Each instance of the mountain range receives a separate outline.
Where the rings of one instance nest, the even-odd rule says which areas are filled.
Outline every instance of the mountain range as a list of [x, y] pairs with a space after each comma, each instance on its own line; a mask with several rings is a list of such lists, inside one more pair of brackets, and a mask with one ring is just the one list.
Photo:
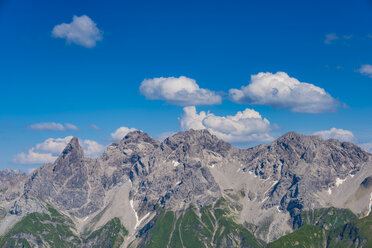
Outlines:
[[27, 175], [21, 171], [7, 170], [0, 172], [0, 247], [6, 247], [313, 247], [372, 247], [372, 155], [356, 145], [332, 139], [326, 140], [316, 136], [306, 136], [292, 132], [285, 134], [268, 145], [261, 145], [246, 149], [239, 149], [218, 138], [206, 130], [192, 130], [180, 132], [160, 142], [141, 131], [130, 132], [123, 139], [108, 146], [102, 157], [94, 159], [85, 157], [77, 138], [73, 138], [54, 163], [46, 164]]

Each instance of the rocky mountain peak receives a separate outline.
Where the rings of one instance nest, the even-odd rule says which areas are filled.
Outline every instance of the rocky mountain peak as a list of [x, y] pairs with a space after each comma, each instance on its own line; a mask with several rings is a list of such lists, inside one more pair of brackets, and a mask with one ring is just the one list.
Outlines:
[[135, 143], [149, 143], [157, 146], [161, 143], [159, 141], [151, 137], [151, 136], [144, 132], [139, 130], [134, 131], [130, 132], [122, 138], [123, 139], [118, 142], [122, 144]]
[[60, 163], [64, 161], [68, 162], [72, 162], [73, 160], [82, 159], [84, 156], [83, 148], [81, 147], [79, 143], [78, 138], [75, 137], [74, 136], [61, 153], [57, 159], [55, 163]]
[[190, 130], [184, 132], [180, 132], [164, 140], [163, 144], [165, 144], [173, 150], [181, 148], [185, 152], [189, 151], [193, 152], [198, 153], [205, 149], [222, 154], [227, 154], [225, 153], [233, 147], [230, 144], [218, 138], [205, 129], [199, 130], [190, 129]]
[[300, 147], [298, 146], [307, 147], [311, 147], [318, 143], [320, 143], [323, 141], [320, 137], [316, 136], [309, 136], [301, 134], [299, 134], [295, 132], [289, 132], [276, 139], [273, 143], [280, 145], [288, 146], [290, 145]]

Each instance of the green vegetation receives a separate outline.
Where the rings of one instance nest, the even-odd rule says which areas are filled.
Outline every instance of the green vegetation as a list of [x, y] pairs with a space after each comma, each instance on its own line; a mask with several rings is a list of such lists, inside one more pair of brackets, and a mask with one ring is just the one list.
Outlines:
[[239, 208], [239, 206], [232, 204], [222, 198], [213, 205], [199, 209], [193, 206], [183, 211], [177, 213], [161, 211], [156, 218], [155, 224], [149, 232], [149, 237], [146, 242], [145, 247], [167, 247], [168, 244], [171, 248], [191, 247], [263, 247], [263, 244], [257, 241], [251, 233], [242, 225], [236, 223], [234, 218], [236, 212]]
[[123, 227], [118, 218], [114, 218], [99, 229], [91, 234], [86, 238], [79, 237], [71, 219], [60, 213], [49, 205], [45, 205], [49, 213], [31, 213], [26, 216], [9, 230], [4, 236], [0, 237], [0, 247], [73, 247], [80, 247], [84, 246], [93, 247], [119, 247], [124, 242], [124, 238], [129, 232]]
[[318, 209], [305, 212], [302, 215], [306, 224], [290, 234], [285, 236], [267, 246], [274, 248], [277, 247], [340, 247], [372, 247], [372, 214], [359, 220], [350, 210], [331, 208], [326, 209]]
[[172, 211], [166, 212], [163, 209], [157, 217], [157, 220], [155, 224], [151, 229], [150, 231], [152, 238], [146, 245], [145, 247], [151, 247], [155, 248], [166, 247], [169, 242], [170, 237], [174, 222], [174, 218], [175, 218], [174, 214]]
[[319, 227], [315, 226], [308, 225], [304, 225], [298, 229], [294, 232], [285, 236], [274, 242], [268, 245], [271, 248], [294, 247], [306, 247], [311, 248], [326, 247], [326, 237], [325, 230]]
[[332, 207], [330, 208], [324, 208], [316, 209], [308, 211], [304, 211], [302, 214], [304, 224], [306, 224], [318, 226], [327, 230], [334, 229], [340, 226], [342, 226], [358, 217], [350, 211], [352, 210], [346, 209], [339, 209]]
[[71, 220], [48, 205], [47, 208], [50, 213], [32, 213], [26, 216], [19, 222], [4, 236], [0, 238], [0, 247], [34, 247], [41, 246], [62, 247], [79, 247], [81, 242], [79, 238], [76, 234], [76, 231]]
[[90, 234], [87, 238], [83, 240], [83, 243], [88, 247], [106, 247], [119, 248], [122, 243], [124, 242], [124, 238], [128, 235], [128, 232], [121, 223], [120, 219], [118, 218], [114, 218], [108, 222], [102, 227]]

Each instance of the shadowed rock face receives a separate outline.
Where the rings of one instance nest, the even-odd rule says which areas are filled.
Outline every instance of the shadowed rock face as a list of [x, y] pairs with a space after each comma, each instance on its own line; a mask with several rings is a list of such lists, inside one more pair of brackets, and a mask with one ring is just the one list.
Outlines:
[[[41, 199], [50, 203], [58, 209], [64, 211], [73, 217], [83, 218], [93, 216], [109, 206], [114, 191], [126, 182], [131, 183], [131, 187], [128, 201], [132, 199], [133, 209], [140, 219], [158, 207], [175, 210], [185, 209], [188, 205], [203, 206], [210, 205], [228, 192], [234, 194], [241, 190], [248, 193], [237, 203], [254, 202], [254, 208], [258, 208], [257, 215], [275, 207], [283, 213], [289, 213], [292, 227], [297, 228], [301, 223], [300, 214], [302, 210], [323, 206], [317, 195], [336, 183], [336, 178], [344, 179], [351, 174], [356, 174], [365, 163], [369, 161], [369, 154], [354, 144], [332, 140], [324, 140], [315, 136], [306, 136], [291, 132], [284, 135], [269, 145], [262, 145], [247, 149], [238, 149], [212, 135], [206, 130], [191, 130], [175, 134], [161, 142], [140, 131], [128, 133], [123, 139], [108, 146], [104, 154], [98, 159], [85, 158], [77, 138], [73, 138], [53, 164], [48, 164], [36, 170], [28, 178], [24, 173], [5, 177], [0, 173], [1, 187], [13, 187], [15, 194], [8, 199], [15, 202], [9, 212], [20, 215], [35, 211], [42, 211], [37, 199]], [[361, 184], [369, 187], [371, 179], [367, 179]], [[243, 189], [238, 185], [253, 185]], [[0, 197], [10, 197], [0, 192]], [[14, 183], [19, 178], [19, 184]], [[272, 185], [267, 189], [267, 185]]]

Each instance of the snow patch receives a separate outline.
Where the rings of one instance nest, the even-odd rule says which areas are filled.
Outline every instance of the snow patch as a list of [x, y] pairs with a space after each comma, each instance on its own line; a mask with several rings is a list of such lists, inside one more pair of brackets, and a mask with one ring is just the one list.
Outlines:
[[281, 213], [282, 212], [279, 207], [280, 206], [276, 206], [278, 212]]
[[134, 205], [133, 200], [130, 200], [130, 205], [132, 209], [135, 214], [136, 222], [136, 224], [134, 228], [136, 230], [143, 220], [147, 218], [150, 214], [151, 213], [147, 213], [144, 217], [139, 220], [138, 217], [138, 215], [134, 208]]
[[180, 164], [178, 161], [173, 161], [173, 166], [176, 167]]
[[370, 195], [369, 207], [368, 211], [367, 216], [371, 213], [372, 201], [372, 192]]
[[347, 180], [347, 176], [345, 179], [336, 178], [336, 184], [335, 182], [336, 187], [338, 187], [344, 182]]
[[330, 196], [332, 193], [332, 189], [330, 188], [329, 187], [327, 191]]

